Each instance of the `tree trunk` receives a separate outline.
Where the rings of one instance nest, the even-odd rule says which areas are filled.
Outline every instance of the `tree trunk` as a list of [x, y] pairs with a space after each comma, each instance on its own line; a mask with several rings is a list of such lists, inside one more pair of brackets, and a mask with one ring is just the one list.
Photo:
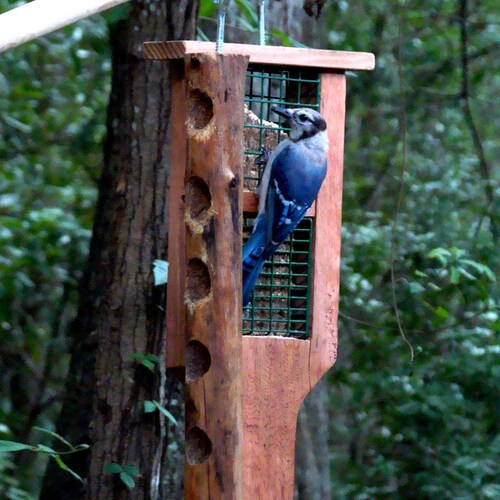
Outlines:
[[[41, 498], [129, 498], [177, 498], [181, 497], [183, 460], [180, 454], [176, 464], [167, 453], [167, 443], [182, 439], [167, 436], [168, 427], [160, 411], [144, 414], [144, 401], [154, 400], [178, 414], [179, 389], [164, 371], [164, 287], [153, 287], [153, 260], [166, 258], [167, 253], [170, 101], [169, 72], [167, 63], [143, 61], [140, 56], [141, 42], [149, 40], [186, 39], [194, 37], [198, 0], [148, 2], [132, 1], [129, 20], [117, 23], [111, 34], [113, 53], [113, 80], [108, 112], [104, 167], [100, 183], [92, 241], [84, 279], [81, 285], [79, 311], [72, 328], [73, 342], [71, 363], [66, 396], [57, 431], [74, 443], [85, 442], [91, 444], [90, 453], [69, 456], [67, 464], [88, 481], [86, 488], [80, 487], [72, 477], [51, 464], [48, 468]], [[136, 466], [141, 474], [130, 494], [117, 475], [108, 474], [105, 469], [107, 463]], [[153, 373], [138, 362], [131, 359], [132, 354], [155, 353], [162, 361]], [[179, 426], [173, 431], [180, 436], [183, 431]]]
[[328, 444], [328, 438], [331, 431], [328, 407], [328, 382], [325, 376], [306, 398], [299, 414], [296, 442], [295, 493], [295, 498], [302, 500], [328, 500], [331, 496], [330, 463]]

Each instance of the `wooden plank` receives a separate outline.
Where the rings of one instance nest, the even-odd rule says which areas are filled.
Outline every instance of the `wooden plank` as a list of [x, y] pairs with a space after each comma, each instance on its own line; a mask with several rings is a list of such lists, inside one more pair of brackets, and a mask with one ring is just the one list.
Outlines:
[[88, 0], [84, 2], [61, 0], [34, 0], [0, 15], [0, 53], [80, 20], [88, 17], [126, 2], [127, 0]]
[[243, 194], [243, 211], [246, 212], [254, 212], [254, 213], [258, 212], [258, 208], [259, 200], [257, 196], [251, 191], [244, 191]]
[[187, 146], [187, 142], [185, 122], [186, 118], [186, 91], [184, 79], [183, 62], [173, 63], [171, 69], [172, 108], [170, 129], [171, 133], [169, 208], [169, 229], [168, 252], [169, 272], [167, 286], [166, 341], [166, 365], [168, 369], [184, 367], [185, 335], [185, 316], [186, 312], [184, 298], [186, 267], [185, 254], [184, 187]]
[[[337, 51], [288, 47], [266, 46], [224, 43], [224, 54], [242, 54], [250, 57], [250, 63], [259, 63], [271, 65], [311, 67], [325, 70], [373, 70], [375, 66], [375, 58], [373, 54], [362, 52]], [[170, 41], [166, 42], [145, 42], [142, 47], [142, 56], [147, 59], [179, 59], [188, 54], [197, 53], [215, 53], [215, 44], [211, 42], [189, 41]]]
[[337, 352], [337, 325], [339, 294], [340, 272], [342, 190], [345, 114], [346, 77], [342, 74], [321, 74], [321, 103], [320, 110], [328, 124], [327, 132], [330, 144], [328, 155], [328, 173], [316, 201], [316, 216], [313, 246], [313, 285], [312, 310], [313, 324], [311, 338], [310, 375], [310, 386], [314, 386], [322, 375], [335, 363]]
[[294, 480], [294, 458], [297, 415], [303, 398], [309, 391], [308, 369], [310, 341], [279, 337], [243, 336], [243, 391], [244, 447], [244, 500], [265, 499], [287, 500], [293, 498]]
[[248, 56], [205, 54], [186, 55], [185, 62], [188, 149], [187, 154], [185, 192], [186, 253], [187, 270], [185, 297], [187, 306], [186, 323], [186, 442], [185, 497], [190, 500], [203, 499], [218, 499], [239, 500], [242, 496], [243, 484], [242, 369], [242, 308], [241, 267], [243, 155], [243, 103]]

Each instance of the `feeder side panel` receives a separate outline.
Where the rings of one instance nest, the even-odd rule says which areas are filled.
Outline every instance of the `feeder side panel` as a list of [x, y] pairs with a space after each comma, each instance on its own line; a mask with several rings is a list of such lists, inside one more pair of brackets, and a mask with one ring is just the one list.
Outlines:
[[294, 487], [294, 466], [297, 417], [301, 402], [310, 389], [309, 384], [309, 360], [310, 340], [303, 340], [281, 337], [243, 336], [243, 404], [244, 426], [244, 500], [267, 499], [292, 499]]
[[313, 244], [314, 269], [313, 274], [313, 303], [312, 307], [313, 327], [311, 338], [310, 373], [310, 384], [312, 388], [325, 372], [335, 363], [337, 352], [337, 325], [339, 294], [342, 193], [345, 112], [346, 79], [345, 74], [327, 73], [321, 75], [321, 103], [320, 110], [328, 124], [327, 130], [330, 141], [327, 176], [316, 201], [316, 227]]
[[172, 91], [171, 129], [170, 182], [169, 201], [169, 228], [168, 255], [169, 269], [167, 287], [166, 340], [166, 365], [169, 369], [184, 367], [185, 340], [185, 308], [184, 297], [186, 268], [185, 261], [185, 234], [184, 211], [184, 186], [187, 149], [186, 122], [186, 93], [183, 64], [179, 61], [171, 61], [172, 69], [171, 93]]
[[185, 297], [186, 303], [186, 444], [185, 497], [191, 499], [206, 498], [236, 500], [242, 498], [243, 479], [242, 468], [242, 378], [241, 365], [242, 349], [241, 318], [242, 310], [241, 267], [243, 151], [243, 108], [244, 86], [248, 57], [237, 55], [195, 54], [185, 58], [187, 94], [187, 131], [188, 141], [185, 192], [186, 252], [187, 269]]

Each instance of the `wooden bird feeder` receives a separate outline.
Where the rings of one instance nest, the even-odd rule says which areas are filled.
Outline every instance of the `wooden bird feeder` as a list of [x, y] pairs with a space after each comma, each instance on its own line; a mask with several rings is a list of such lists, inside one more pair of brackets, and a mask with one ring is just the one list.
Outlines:
[[[374, 55], [366, 53], [225, 44], [223, 54], [216, 54], [213, 43], [189, 41], [144, 43], [144, 58], [170, 61], [172, 80], [171, 164], [169, 222], [169, 269], [167, 311], [167, 366], [172, 369], [185, 368], [186, 398], [186, 498], [293, 499], [294, 450], [297, 416], [302, 400], [336, 360], [339, 287], [343, 152], [345, 116], [346, 70], [373, 70]], [[257, 208], [257, 200], [253, 192], [262, 169], [254, 160], [285, 137], [286, 130], [271, 109], [272, 104], [291, 107], [314, 107], [325, 116], [330, 144], [327, 176], [317, 199], [305, 218], [264, 269], [249, 307], [241, 307], [241, 244]]]

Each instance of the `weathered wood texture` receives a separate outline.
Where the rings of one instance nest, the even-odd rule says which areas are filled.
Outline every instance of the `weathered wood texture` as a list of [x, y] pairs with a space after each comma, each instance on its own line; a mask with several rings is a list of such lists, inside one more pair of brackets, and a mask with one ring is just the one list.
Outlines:
[[[259, 63], [271, 65], [313, 67], [320, 69], [343, 70], [373, 70], [375, 66], [374, 54], [362, 52], [339, 51], [285, 47], [225, 43], [223, 49], [225, 54], [242, 54], [250, 57], [250, 63]], [[143, 44], [143, 57], [147, 59], [156, 59], [160, 60], [171, 59], [181, 59], [186, 55], [194, 53], [215, 53], [215, 44], [211, 42], [184, 41], [162, 42], [147, 42]]]
[[186, 269], [185, 252], [184, 187], [186, 168], [187, 145], [186, 128], [186, 86], [184, 76], [184, 61], [179, 61], [173, 61], [171, 90], [172, 94], [172, 117], [171, 142], [169, 207], [169, 242], [168, 255], [169, 269], [167, 286], [166, 345], [166, 368], [185, 368], [185, 310], [184, 296]]
[[320, 110], [328, 124], [328, 133], [330, 144], [328, 156], [328, 170], [326, 178], [316, 201], [316, 216], [313, 247], [313, 278], [312, 313], [313, 321], [311, 341], [310, 386], [314, 386], [325, 372], [335, 363], [337, 351], [337, 324], [340, 278], [341, 229], [345, 114], [346, 78], [344, 74], [321, 74], [321, 99]]
[[321, 76], [321, 110], [327, 121], [330, 144], [327, 175], [316, 202], [315, 235], [313, 253], [313, 311], [311, 339], [299, 340], [274, 337], [243, 337], [243, 402], [244, 436], [244, 500], [259, 498], [292, 499], [293, 495], [294, 454], [297, 417], [301, 401], [323, 375], [335, 362], [337, 347], [337, 321], [339, 290], [340, 256], [340, 237], [345, 101], [345, 74], [327, 74]]
[[186, 444], [185, 497], [189, 499], [242, 499], [242, 402], [241, 267], [243, 151], [243, 106], [245, 75], [249, 57], [237, 55], [193, 54], [185, 57], [187, 158], [185, 179], [186, 267], [185, 299], [186, 303]]

